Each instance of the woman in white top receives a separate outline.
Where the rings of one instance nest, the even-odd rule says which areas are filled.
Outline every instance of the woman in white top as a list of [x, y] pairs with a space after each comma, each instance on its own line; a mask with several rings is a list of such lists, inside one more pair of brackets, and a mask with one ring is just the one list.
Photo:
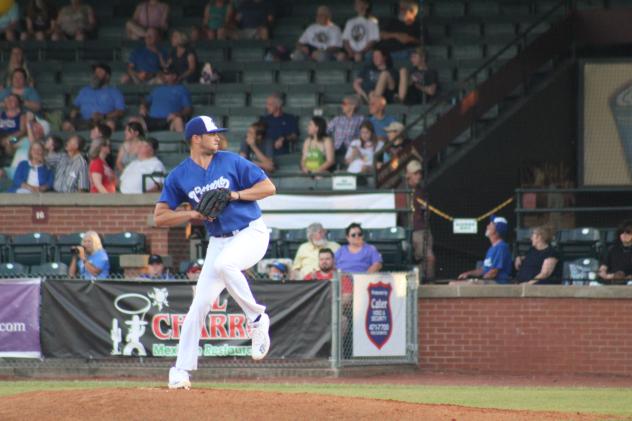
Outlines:
[[371, 122], [365, 120], [360, 127], [360, 138], [352, 141], [349, 146], [345, 157], [345, 161], [348, 165], [347, 172], [354, 173], [366, 173], [372, 171], [374, 164], [374, 154], [381, 149], [384, 143], [378, 140], [373, 126]]

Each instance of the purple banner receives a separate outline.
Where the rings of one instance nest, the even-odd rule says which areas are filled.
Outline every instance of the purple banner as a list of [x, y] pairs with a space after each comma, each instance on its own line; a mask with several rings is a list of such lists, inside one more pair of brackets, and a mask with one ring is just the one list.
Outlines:
[[38, 358], [41, 356], [39, 314], [40, 298], [40, 279], [9, 279], [0, 281], [0, 357]]

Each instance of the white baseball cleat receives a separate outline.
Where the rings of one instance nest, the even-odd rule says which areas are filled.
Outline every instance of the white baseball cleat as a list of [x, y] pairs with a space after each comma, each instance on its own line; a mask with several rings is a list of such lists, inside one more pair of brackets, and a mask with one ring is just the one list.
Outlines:
[[182, 389], [189, 390], [191, 386], [188, 373], [186, 370], [182, 370], [175, 367], [171, 367], [169, 373], [169, 381], [168, 385], [169, 389]]
[[258, 322], [251, 323], [251, 330], [252, 350], [251, 355], [254, 360], [262, 360], [267, 354], [270, 347], [270, 341], [269, 332], [270, 320], [268, 314], [262, 313]]

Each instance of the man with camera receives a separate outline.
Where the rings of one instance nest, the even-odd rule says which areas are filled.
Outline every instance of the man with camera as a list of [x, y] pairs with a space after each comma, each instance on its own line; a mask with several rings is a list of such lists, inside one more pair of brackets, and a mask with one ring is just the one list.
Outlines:
[[79, 277], [83, 279], [92, 280], [108, 278], [110, 267], [108, 256], [102, 245], [100, 238], [96, 232], [89, 231], [84, 234], [81, 245], [71, 248], [72, 257], [69, 268], [69, 277], [75, 277], [79, 272]]

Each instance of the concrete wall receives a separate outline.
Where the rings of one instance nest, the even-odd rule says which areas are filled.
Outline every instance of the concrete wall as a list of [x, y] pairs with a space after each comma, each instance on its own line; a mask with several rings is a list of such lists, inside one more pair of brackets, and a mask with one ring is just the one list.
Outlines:
[[419, 311], [419, 352], [421, 369], [432, 372], [455, 372], [489, 374], [542, 375], [578, 374], [632, 376], [632, 287], [508, 286], [422, 286], [420, 290]]

